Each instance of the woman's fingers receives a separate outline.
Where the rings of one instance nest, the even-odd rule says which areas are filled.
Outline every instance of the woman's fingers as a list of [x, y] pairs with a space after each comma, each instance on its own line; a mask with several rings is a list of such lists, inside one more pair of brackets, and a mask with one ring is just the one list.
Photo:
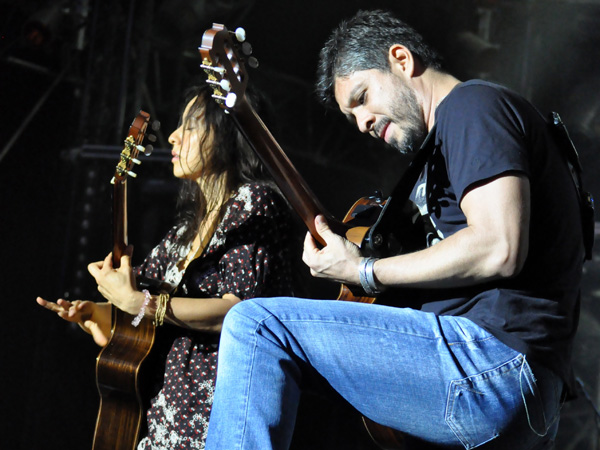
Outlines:
[[89, 331], [93, 338], [96, 344], [102, 347], [108, 344], [108, 338], [103, 332], [99, 324], [90, 320], [85, 320], [82, 325]]
[[43, 307], [49, 310], [57, 313], [65, 310], [68, 309], [68, 305], [65, 309], [64, 304], [65, 303], [60, 303], [62, 302], [60, 301], [65, 302], [64, 300], [60, 299], [55, 303], [55, 302], [48, 301], [40, 297], [36, 297], [36, 302]]

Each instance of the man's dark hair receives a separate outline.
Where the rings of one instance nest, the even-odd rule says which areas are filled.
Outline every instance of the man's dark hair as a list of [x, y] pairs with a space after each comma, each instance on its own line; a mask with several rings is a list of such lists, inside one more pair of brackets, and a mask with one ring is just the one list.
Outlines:
[[321, 50], [318, 69], [316, 90], [318, 97], [322, 103], [333, 108], [336, 104], [334, 93], [335, 78], [348, 76], [357, 71], [373, 69], [389, 72], [390, 68], [388, 57], [388, 49], [395, 44], [401, 44], [408, 48], [414, 56], [418, 58], [424, 66], [441, 70], [441, 59], [437, 52], [429, 46], [418, 32], [389, 12], [381, 10], [365, 11], [361, 10], [353, 18], [343, 21], [333, 32]]

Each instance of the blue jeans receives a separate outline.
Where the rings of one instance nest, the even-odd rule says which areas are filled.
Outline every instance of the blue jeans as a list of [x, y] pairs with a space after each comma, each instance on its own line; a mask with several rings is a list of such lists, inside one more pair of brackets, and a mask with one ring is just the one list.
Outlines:
[[555, 437], [558, 421], [563, 382], [549, 370], [531, 365], [523, 355], [508, 347], [469, 320], [458, 317], [440, 316], [411, 309], [337, 301], [280, 298], [247, 300], [236, 305], [227, 315], [221, 337], [216, 388], [206, 446], [207, 450], [249, 450], [288, 449], [292, 435], [301, 389], [323, 383], [336, 391], [365, 417], [403, 432], [411, 448], [475, 448], [481, 446], [486, 449], [532, 449]]

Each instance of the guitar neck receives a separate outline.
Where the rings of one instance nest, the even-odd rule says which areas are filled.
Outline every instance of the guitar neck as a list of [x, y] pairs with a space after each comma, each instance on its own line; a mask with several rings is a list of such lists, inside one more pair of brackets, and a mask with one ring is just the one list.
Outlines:
[[344, 236], [349, 227], [331, 216], [323, 207], [258, 115], [244, 97], [230, 113], [234, 119], [238, 127], [270, 173], [283, 194], [307, 227], [314, 238], [323, 245], [326, 245], [315, 229], [314, 220], [317, 215], [324, 215], [330, 227], [337, 234]]
[[125, 253], [128, 243], [127, 232], [127, 184], [125, 180], [122, 181], [116, 182], [115, 181], [113, 193], [113, 250], [112, 255], [114, 267], [119, 267], [121, 258]]

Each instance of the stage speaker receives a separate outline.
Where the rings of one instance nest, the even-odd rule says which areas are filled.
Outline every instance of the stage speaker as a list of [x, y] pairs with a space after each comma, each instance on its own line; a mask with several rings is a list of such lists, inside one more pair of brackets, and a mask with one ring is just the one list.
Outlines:
[[[85, 146], [63, 152], [63, 204], [65, 213], [58, 218], [61, 222], [63, 252], [59, 291], [66, 299], [99, 299], [95, 282], [87, 270], [87, 264], [102, 259], [112, 250], [112, 200], [113, 186], [110, 182], [114, 174], [122, 148], [115, 146]], [[156, 149], [149, 157], [140, 156], [141, 164], [135, 167], [136, 177], [127, 177], [128, 229], [129, 243], [134, 245], [133, 264], [140, 264], [143, 259], [162, 238], [174, 222], [175, 204], [178, 187], [178, 182], [172, 175], [170, 150]]]

